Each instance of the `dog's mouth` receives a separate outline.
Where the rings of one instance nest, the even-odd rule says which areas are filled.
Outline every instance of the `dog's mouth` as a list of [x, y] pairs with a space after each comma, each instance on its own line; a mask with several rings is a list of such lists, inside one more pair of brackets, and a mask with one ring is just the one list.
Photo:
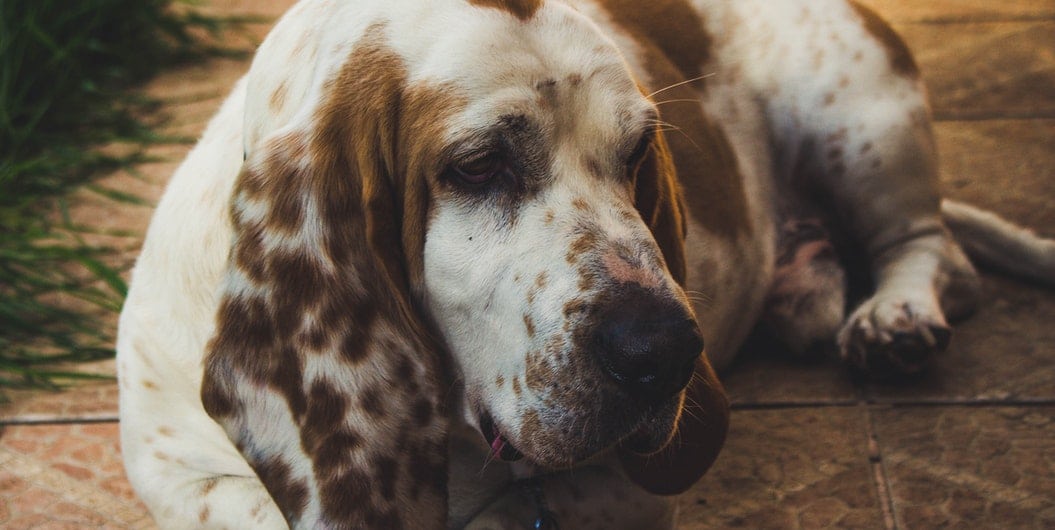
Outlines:
[[513, 462], [522, 459], [524, 455], [512, 445], [502, 433], [490, 415], [486, 413], [481, 413], [478, 419], [479, 429], [490, 449], [490, 458], [498, 458], [507, 462]]
[[[517, 448], [503, 432], [501, 427], [489, 412], [483, 411], [477, 414], [478, 429], [489, 449], [488, 457], [491, 461], [496, 459], [508, 462], [516, 462], [526, 457], [532, 464], [547, 467], [563, 467], [572, 465], [606, 449], [612, 448], [644, 455], [655, 453], [667, 445], [673, 435], [681, 399], [674, 399], [662, 405], [653, 408], [638, 421], [633, 423], [633, 427], [629, 431], [623, 431], [627, 425], [612, 430], [624, 433], [610, 432], [608, 437], [600, 437], [592, 443], [584, 443], [580, 440], [570, 440], [549, 436], [545, 437], [551, 444], [539, 446], [526, 442], [527, 455]], [[607, 438], [607, 443], [598, 441]]]

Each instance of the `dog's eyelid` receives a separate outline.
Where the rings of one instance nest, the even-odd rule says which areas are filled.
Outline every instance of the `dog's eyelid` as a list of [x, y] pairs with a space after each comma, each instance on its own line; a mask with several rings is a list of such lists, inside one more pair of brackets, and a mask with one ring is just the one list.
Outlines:
[[628, 166], [635, 167], [644, 157], [651, 146], [656, 133], [655, 126], [650, 125], [640, 134], [626, 158]]

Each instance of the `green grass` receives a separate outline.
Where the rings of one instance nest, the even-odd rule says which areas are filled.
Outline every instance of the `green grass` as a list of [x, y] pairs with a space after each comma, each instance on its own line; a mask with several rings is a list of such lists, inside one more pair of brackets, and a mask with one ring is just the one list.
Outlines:
[[[91, 184], [97, 177], [144, 160], [143, 148], [158, 139], [144, 123], [156, 109], [156, 103], [134, 95], [132, 88], [157, 73], [160, 68], [224, 51], [207, 44], [208, 36], [232, 21], [205, 17], [169, 0], [0, 0], [0, 387], [54, 387], [68, 380], [85, 377], [65, 363], [98, 360], [112, 356], [113, 331], [100, 317], [119, 310], [127, 288], [121, 274], [128, 264], [117, 263], [115, 249], [92, 244], [92, 228], [73, 225], [66, 211], [71, 192], [88, 187], [112, 200], [135, 202], [136, 198]], [[104, 154], [100, 147], [117, 143], [127, 147], [123, 155]]]

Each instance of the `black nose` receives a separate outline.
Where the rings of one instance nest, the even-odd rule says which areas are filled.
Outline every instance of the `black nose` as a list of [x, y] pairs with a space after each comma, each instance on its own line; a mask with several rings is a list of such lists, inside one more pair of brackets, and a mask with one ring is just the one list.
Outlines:
[[675, 395], [687, 385], [692, 375], [696, 360], [702, 352], [704, 343], [697, 323], [681, 305], [665, 297], [634, 287], [630, 292], [605, 306], [598, 314], [599, 322], [594, 332], [594, 346], [600, 365], [621, 387], [636, 397], [651, 403], [656, 403]]

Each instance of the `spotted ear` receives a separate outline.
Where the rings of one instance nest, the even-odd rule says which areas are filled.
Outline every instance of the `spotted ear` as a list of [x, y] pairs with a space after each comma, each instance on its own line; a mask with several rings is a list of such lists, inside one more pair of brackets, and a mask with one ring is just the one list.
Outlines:
[[446, 519], [446, 422], [442, 404], [444, 378], [440, 351], [414, 298], [414, 263], [419, 263], [425, 214], [423, 183], [401, 171], [396, 150], [405, 81], [398, 57], [380, 45], [360, 45], [326, 87], [306, 118], [264, 138], [248, 157], [237, 180], [231, 206], [234, 234], [212, 342], [207, 353], [201, 398], [206, 410], [222, 427], [257, 474], [293, 528], [444, 528]]
[[[729, 418], [728, 401], [722, 386], [705, 355], [701, 355], [696, 364], [695, 373], [686, 392], [683, 406], [672, 441], [660, 452], [650, 455], [639, 455], [624, 449], [619, 452], [625, 471], [630, 478], [645, 490], [658, 495], [675, 495], [683, 492], [692, 486], [713, 464], [725, 440]], [[686, 276], [685, 248], [686, 224], [683, 216], [684, 208], [672, 157], [663, 134], [658, 132], [651, 148], [638, 169], [636, 177], [636, 206], [642, 218], [650, 228], [665, 258], [669, 271], [678, 283], [684, 287]]]

